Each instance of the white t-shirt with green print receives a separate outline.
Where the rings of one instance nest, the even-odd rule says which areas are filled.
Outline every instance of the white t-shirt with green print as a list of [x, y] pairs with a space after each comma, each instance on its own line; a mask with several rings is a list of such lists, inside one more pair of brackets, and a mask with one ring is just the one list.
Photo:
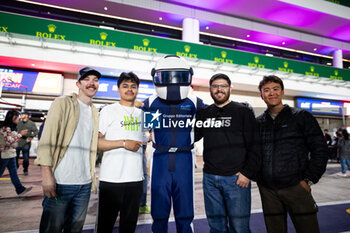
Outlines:
[[[143, 112], [139, 108], [122, 106], [118, 103], [114, 103], [103, 108], [100, 113], [99, 126], [99, 132], [103, 134], [106, 140], [133, 140], [145, 142], [147, 139], [143, 130], [142, 116]], [[99, 180], [108, 182], [117, 183], [134, 182], [143, 180], [143, 159], [142, 146], [138, 151], [134, 152], [121, 148], [105, 151], [102, 158]]]

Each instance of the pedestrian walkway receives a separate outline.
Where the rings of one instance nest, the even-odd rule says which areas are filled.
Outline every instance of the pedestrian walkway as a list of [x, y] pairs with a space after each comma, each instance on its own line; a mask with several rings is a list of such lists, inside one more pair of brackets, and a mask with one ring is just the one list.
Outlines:
[[[17, 171], [22, 183], [26, 186], [32, 186], [33, 190], [22, 197], [17, 196], [8, 175], [8, 170], [0, 180], [0, 232], [38, 232], [38, 228], [40, 220], [42, 208], [41, 206], [42, 196], [40, 167], [33, 165], [33, 159], [30, 160], [29, 176], [24, 176], [21, 168]], [[350, 177], [341, 177], [336, 175], [340, 170], [340, 165], [337, 163], [329, 163], [325, 174], [318, 184], [312, 186], [312, 190], [314, 197], [320, 208], [319, 216], [320, 220], [321, 232], [350, 232], [350, 214], [345, 210], [350, 209]], [[205, 233], [209, 231], [205, 215], [202, 186], [202, 161], [201, 157], [197, 157], [197, 166], [195, 176], [195, 218], [194, 225], [195, 233]], [[261, 211], [261, 203], [258, 188], [253, 181], [252, 188], [252, 218], [251, 220], [252, 232], [265, 232], [265, 228]], [[90, 200], [87, 217], [84, 225], [85, 232], [92, 232], [96, 218], [98, 198], [97, 194], [92, 193]], [[140, 214], [137, 230], [138, 233], [142, 233], [151, 232], [150, 228], [152, 221], [150, 214]], [[171, 217], [169, 228], [169, 233], [175, 232], [175, 226]], [[148, 204], [150, 204], [150, 192], [148, 192]]]

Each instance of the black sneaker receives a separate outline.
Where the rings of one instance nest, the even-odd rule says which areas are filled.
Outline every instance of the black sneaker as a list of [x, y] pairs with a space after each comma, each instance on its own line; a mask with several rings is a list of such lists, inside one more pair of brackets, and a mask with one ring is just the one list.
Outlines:
[[24, 174], [24, 176], [28, 176], [28, 171], [25, 171]]
[[31, 186], [27, 188], [24, 189], [26, 190], [24, 190], [20, 193], [17, 195], [21, 196], [27, 193], [32, 190], [32, 187]]

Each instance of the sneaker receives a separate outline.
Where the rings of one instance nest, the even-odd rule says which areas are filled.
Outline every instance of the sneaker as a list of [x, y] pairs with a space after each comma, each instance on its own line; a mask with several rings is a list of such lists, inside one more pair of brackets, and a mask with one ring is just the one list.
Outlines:
[[32, 187], [27, 187], [29, 188], [24, 188], [26, 189], [17, 195], [21, 196], [27, 193], [32, 190]]
[[341, 173], [337, 173], [337, 175], [342, 177], [346, 177], [348, 175], [345, 173], [343, 173], [339, 172]]
[[24, 176], [28, 176], [28, 171], [25, 171], [24, 174]]
[[139, 213], [148, 214], [150, 214], [150, 207], [146, 205], [144, 206], [140, 206], [139, 209]]

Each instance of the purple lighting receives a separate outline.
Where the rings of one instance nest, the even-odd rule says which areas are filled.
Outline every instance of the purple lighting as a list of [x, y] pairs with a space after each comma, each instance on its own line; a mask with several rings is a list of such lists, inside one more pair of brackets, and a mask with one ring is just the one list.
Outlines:
[[311, 11], [306, 12], [304, 12], [308, 10], [304, 9], [298, 9], [298, 7], [294, 6], [285, 6], [281, 7], [275, 8], [274, 9], [267, 11], [263, 16], [262, 14], [262, 18], [281, 23], [293, 26], [302, 27], [304, 27], [312, 25], [316, 23], [322, 16]]

